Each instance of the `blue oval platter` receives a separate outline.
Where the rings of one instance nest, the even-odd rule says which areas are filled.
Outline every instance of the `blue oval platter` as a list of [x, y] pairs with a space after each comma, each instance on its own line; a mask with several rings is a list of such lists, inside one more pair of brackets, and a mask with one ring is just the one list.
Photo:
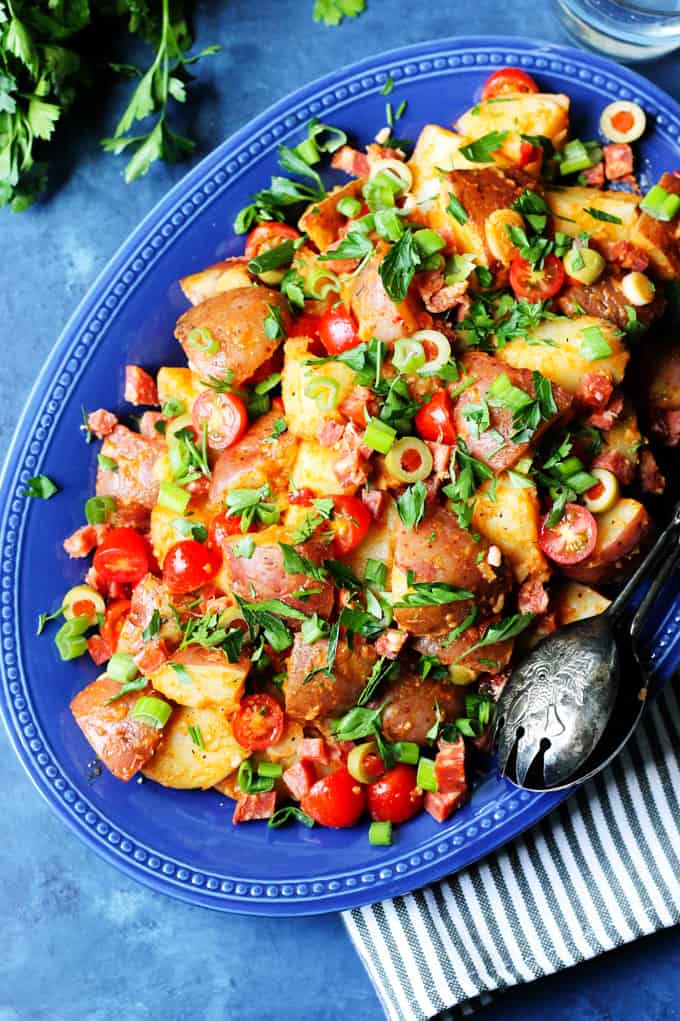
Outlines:
[[[82, 523], [83, 503], [94, 490], [96, 451], [81, 440], [81, 408], [114, 407], [121, 400], [125, 363], [182, 365], [182, 351], [172, 337], [175, 320], [186, 307], [177, 278], [242, 251], [243, 240], [232, 233], [234, 215], [276, 170], [276, 144], [296, 144], [312, 116], [332, 122], [365, 144], [383, 123], [385, 101], [380, 92], [389, 74], [395, 81], [394, 101], [409, 100], [399, 133], [412, 139], [427, 121], [449, 125], [478, 98], [482, 83], [492, 69], [506, 65], [524, 66], [547, 90], [571, 95], [573, 136], [594, 137], [602, 105], [614, 99], [631, 99], [643, 105], [651, 125], [641, 147], [646, 184], [680, 164], [680, 106], [636, 73], [593, 55], [531, 40], [491, 38], [452, 39], [401, 48], [334, 73], [288, 96], [215, 150], [161, 201], [118, 252], [67, 325], [32, 392], [5, 464], [2, 486], [2, 692], [0, 706], [11, 741], [33, 783], [67, 825], [96, 852], [119, 869], [156, 890], [212, 909], [267, 915], [311, 914], [343, 909], [409, 891], [447, 875], [485, 855], [539, 820], [565, 797], [565, 793], [537, 794], [520, 791], [491, 772], [477, 785], [470, 803], [443, 826], [424, 815], [399, 828], [393, 847], [371, 847], [365, 825], [345, 832], [295, 826], [271, 831], [262, 823], [231, 827], [231, 802], [214, 792], [169, 791], [150, 782], [123, 784], [105, 772], [94, 780], [88, 776], [92, 752], [72, 719], [68, 701], [98, 673], [88, 657], [62, 664], [51, 639], [34, 636], [38, 613], [58, 606], [64, 590], [82, 579], [83, 563], [66, 558], [61, 541]], [[680, 665], [680, 599], [656, 613], [653, 657], [662, 680]], [[48, 502], [23, 497], [27, 479], [40, 472], [56, 479], [62, 493]]]

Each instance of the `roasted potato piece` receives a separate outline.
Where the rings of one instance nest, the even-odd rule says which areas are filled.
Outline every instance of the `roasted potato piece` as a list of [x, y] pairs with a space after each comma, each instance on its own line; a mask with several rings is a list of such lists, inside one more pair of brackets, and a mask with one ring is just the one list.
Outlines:
[[310, 721], [323, 717], [338, 715], [352, 707], [367, 681], [377, 657], [374, 647], [356, 637], [351, 650], [344, 639], [339, 640], [332, 677], [320, 672], [307, 681], [310, 672], [323, 666], [327, 663], [328, 639], [322, 639], [312, 644], [306, 644], [298, 632], [295, 637], [288, 663], [288, 671], [284, 684], [286, 712], [296, 720]]
[[244, 257], [234, 257], [214, 264], [196, 273], [187, 276], [180, 279], [180, 286], [185, 296], [194, 306], [216, 295], [238, 288], [251, 286], [254, 281], [247, 268], [248, 259]]
[[[605, 319], [622, 329], [626, 328], [630, 320], [629, 311], [631, 306], [622, 289], [621, 282], [625, 272], [619, 267], [610, 266], [602, 277], [593, 284], [573, 283], [563, 288], [556, 300], [560, 311], [569, 316], [575, 316], [577, 312]], [[649, 326], [663, 314], [666, 303], [660, 289], [648, 305], [636, 307], [635, 312], [638, 323], [642, 326]]]
[[[145, 764], [143, 772], [146, 777], [166, 787], [185, 789], [203, 789], [213, 786], [236, 769], [249, 754], [235, 740], [227, 713], [224, 709], [215, 707], [196, 708], [177, 706], [169, 722], [164, 729], [162, 740], [153, 758]], [[205, 748], [192, 739], [190, 728], [198, 728]]]
[[[211, 375], [222, 378], [233, 372], [233, 384], [237, 386], [249, 380], [263, 364], [269, 360], [282, 342], [267, 336], [264, 323], [272, 308], [278, 311], [286, 333], [291, 319], [286, 299], [277, 291], [261, 286], [249, 286], [234, 289], [214, 296], [189, 309], [177, 321], [175, 335], [183, 347], [191, 368], [203, 379]], [[195, 345], [193, 330], [206, 330], [212, 343]]]
[[[658, 276], [665, 280], [674, 280], [680, 278], [680, 212], [669, 222], [660, 221], [642, 211], [628, 239], [649, 256], [651, 266]], [[665, 171], [659, 183], [666, 192], [680, 196], [680, 179], [674, 174]]]
[[[523, 338], [512, 339], [498, 351], [498, 358], [515, 367], [536, 370], [571, 394], [575, 394], [584, 375], [595, 372], [608, 374], [616, 385], [621, 382], [630, 356], [617, 329], [607, 321], [589, 316], [582, 316], [575, 319], [560, 319], [544, 321], [529, 334], [530, 344]], [[584, 341], [583, 330], [591, 327], [599, 327], [613, 354], [595, 361], [588, 361], [580, 352]]]
[[[478, 103], [460, 117], [455, 126], [457, 131], [468, 139], [478, 139], [494, 131], [506, 132], [506, 137], [494, 160], [501, 158], [511, 164], [519, 163], [521, 139], [522, 134], [548, 137], [559, 150], [562, 146], [568, 133], [570, 100], [566, 94], [520, 93]], [[541, 169], [538, 160], [532, 169], [537, 173]]]
[[[181, 705], [199, 708], [216, 705], [232, 714], [238, 707], [250, 666], [249, 658], [243, 654], [236, 663], [231, 663], [222, 650], [205, 648], [199, 645], [191, 645], [176, 651], [170, 659], [149, 677], [155, 688], [171, 700]], [[175, 666], [183, 668], [178, 671]]]
[[133, 692], [111, 701], [121, 691], [121, 685], [104, 674], [90, 684], [73, 698], [70, 707], [76, 722], [97, 755], [117, 779], [127, 781], [149, 760], [161, 741], [163, 731], [130, 717], [129, 713], [141, 696], [156, 694], [150, 689]]
[[379, 274], [379, 267], [389, 247], [381, 241], [376, 247], [376, 254], [356, 277], [351, 277], [342, 289], [342, 297], [357, 319], [359, 337], [367, 341], [374, 337], [385, 342], [389, 342], [412, 333], [422, 327], [429, 326], [432, 321], [415, 295], [409, 294], [403, 302], [396, 304], [388, 297]]
[[441, 171], [453, 169], [455, 155], [464, 140], [462, 136], [437, 125], [429, 124], [423, 127], [408, 165], [413, 177], [412, 193], [422, 213], [428, 214], [428, 204], [433, 202], [438, 198], [441, 188]]
[[302, 215], [298, 224], [299, 230], [307, 235], [320, 252], [324, 252], [329, 246], [338, 239], [340, 229], [347, 223], [347, 218], [337, 211], [337, 204], [343, 197], [355, 197], [361, 200], [362, 196], [361, 190], [365, 180], [360, 178], [332, 190], [322, 201], [311, 204]]
[[195, 399], [205, 388], [201, 385], [199, 376], [186, 367], [176, 367], [162, 366], [159, 370], [157, 376], [157, 385], [160, 405], [171, 399], [181, 401], [185, 406], [186, 412], [190, 411]]
[[289, 429], [275, 438], [276, 421], [284, 416], [281, 401], [274, 401], [271, 411], [257, 419], [236, 445], [223, 451], [219, 456], [213, 468], [213, 475], [209, 498], [213, 504], [221, 503], [227, 491], [238, 488], [256, 488], [268, 483], [273, 493], [284, 493], [288, 490], [289, 478], [297, 457], [298, 441]]
[[573, 581], [562, 582], [554, 594], [553, 605], [558, 626], [562, 627], [574, 622], [601, 614], [609, 607], [611, 601], [589, 586]]
[[[304, 439], [300, 444], [296, 461], [291, 476], [293, 484], [299, 489], [308, 489], [320, 498], [332, 493], [352, 493], [358, 488], [354, 485], [344, 485], [340, 483], [333, 469], [334, 464], [338, 457], [337, 450], [327, 447], [312, 439]], [[309, 512], [309, 508], [294, 506], [289, 509], [290, 521], [294, 521], [293, 528]], [[303, 511], [302, 516], [297, 512]]]
[[373, 559], [385, 564], [388, 572], [387, 588], [389, 585], [389, 579], [394, 557], [394, 540], [396, 525], [398, 518], [395, 503], [390, 499], [381, 519], [372, 523], [367, 534], [359, 545], [344, 557], [345, 561], [359, 578], [364, 578], [368, 559]]
[[390, 741], [411, 741], [423, 746], [427, 741], [427, 733], [435, 723], [437, 716], [437, 705], [444, 721], [451, 722], [464, 713], [464, 697], [461, 689], [445, 680], [422, 679], [414, 674], [405, 672], [395, 681], [383, 689], [374, 704], [380, 705], [389, 698], [389, 703], [382, 714], [382, 725], [384, 736]]
[[[118, 515], [130, 514], [130, 524], [143, 529], [148, 526], [149, 512], [157, 500], [159, 485], [155, 472], [156, 463], [166, 447], [161, 438], [154, 439], [138, 434], [119, 424], [104, 441], [99, 455], [115, 463], [115, 468], [106, 467], [106, 461], [100, 460], [96, 480], [96, 495], [115, 498]], [[129, 522], [121, 520], [121, 524]]]
[[598, 535], [595, 547], [591, 555], [580, 564], [563, 568], [563, 573], [569, 577], [588, 584], [614, 580], [621, 572], [626, 560], [632, 557], [639, 549], [650, 528], [650, 519], [644, 506], [636, 500], [623, 498], [608, 511], [596, 516], [598, 528]]
[[[308, 365], [310, 338], [295, 337], [287, 340], [284, 347], [284, 364], [282, 378], [282, 392], [288, 429], [296, 436], [317, 440], [319, 429], [324, 422], [345, 420], [336, 407], [348, 396], [354, 385], [355, 374], [350, 367], [340, 362], [330, 362], [319, 365]], [[338, 387], [335, 409], [323, 410], [313, 397], [307, 395], [305, 391], [310, 384], [319, 379], [332, 379]]]
[[486, 482], [477, 492], [472, 521], [473, 528], [482, 534], [491, 543], [497, 545], [511, 565], [516, 581], [522, 582], [529, 577], [534, 577], [542, 581], [547, 580], [550, 574], [549, 566], [538, 545], [538, 524], [540, 511], [536, 488], [532, 486], [527, 488], [516, 488], [505, 473], [497, 477], [495, 501], [491, 501], [489, 493], [491, 482]]
[[[607, 251], [610, 246], [616, 242], [624, 240], [631, 240], [630, 236], [638, 216], [639, 197], [623, 191], [599, 191], [593, 188], [576, 186], [566, 186], [548, 189], [545, 196], [548, 204], [556, 219], [555, 228], [576, 238], [584, 231], [588, 233], [596, 243]], [[587, 212], [590, 208], [614, 217], [620, 222], [603, 221]]]
[[[151, 513], [150, 536], [154, 554], [159, 564], [162, 564], [164, 557], [171, 546], [187, 537], [176, 530], [172, 524], [178, 517], [178, 513], [156, 504]], [[197, 523], [203, 523], [208, 528], [212, 515], [205, 504], [200, 501], [194, 500], [191, 507], [192, 514], [191, 521]]]

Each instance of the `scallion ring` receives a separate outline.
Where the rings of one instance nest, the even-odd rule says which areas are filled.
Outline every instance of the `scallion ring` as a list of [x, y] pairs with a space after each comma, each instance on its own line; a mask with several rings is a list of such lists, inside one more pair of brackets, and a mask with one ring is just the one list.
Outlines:
[[340, 288], [340, 281], [337, 275], [328, 269], [321, 266], [316, 265], [306, 271], [305, 288], [310, 297], [319, 300], [324, 300], [330, 293], [339, 292]]
[[154, 696], [141, 696], [135, 704], [130, 713], [130, 718], [160, 730], [168, 721], [172, 712], [172, 706], [167, 702]]
[[416, 340], [423, 344], [427, 355], [428, 346], [436, 348], [436, 352], [433, 357], [428, 357], [425, 363], [418, 371], [420, 375], [435, 375], [449, 360], [451, 356], [451, 346], [449, 341], [443, 333], [435, 330], [421, 330], [413, 334], [411, 339]]
[[105, 523], [108, 517], [116, 508], [116, 503], [115, 499], [109, 496], [96, 496], [88, 499], [85, 504], [85, 514], [87, 522], [92, 525]]
[[424, 365], [426, 360], [426, 356], [422, 343], [418, 340], [412, 337], [404, 337], [396, 340], [394, 346], [392, 358], [392, 363], [399, 373], [411, 373], [416, 371]]
[[215, 354], [219, 349], [219, 343], [214, 337], [209, 329], [199, 327], [191, 330], [188, 335], [187, 339], [189, 344], [197, 350], [204, 354]]
[[334, 378], [322, 376], [313, 378], [304, 389], [305, 396], [312, 398], [315, 402], [321, 411], [329, 411], [335, 409], [339, 401], [339, 393], [340, 387], [338, 382]]
[[363, 440], [364, 445], [377, 452], [383, 454], [387, 454], [394, 442], [396, 437], [396, 430], [378, 418], [373, 417], [369, 419], [364, 435]]
[[377, 160], [370, 169], [369, 179], [373, 179], [382, 173], [384, 173], [398, 179], [401, 185], [400, 190], [404, 194], [410, 192], [413, 183], [411, 170], [405, 163], [399, 160], [391, 158]]
[[[409, 484], [424, 480], [430, 475], [433, 465], [433, 457], [428, 447], [421, 439], [411, 436], [406, 436], [396, 441], [386, 456], [385, 465], [390, 475], [401, 482]], [[414, 467], [405, 467], [405, 465], [414, 465]]]

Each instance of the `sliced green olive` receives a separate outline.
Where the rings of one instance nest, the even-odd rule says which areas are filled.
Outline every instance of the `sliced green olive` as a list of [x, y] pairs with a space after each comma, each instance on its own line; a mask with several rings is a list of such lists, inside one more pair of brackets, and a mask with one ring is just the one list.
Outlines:
[[367, 769], [366, 766], [367, 759], [378, 754], [375, 742], [371, 741], [356, 745], [349, 752], [347, 762], [347, 770], [354, 779], [363, 784], [368, 784], [374, 782], [377, 778], [375, 772]]

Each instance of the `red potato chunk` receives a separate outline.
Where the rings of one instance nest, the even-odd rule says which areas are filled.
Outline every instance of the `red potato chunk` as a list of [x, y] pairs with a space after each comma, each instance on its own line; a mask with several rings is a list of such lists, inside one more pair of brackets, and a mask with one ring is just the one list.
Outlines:
[[274, 438], [275, 424], [283, 415], [283, 405], [276, 400], [271, 411], [257, 419], [235, 446], [223, 451], [219, 456], [214, 466], [209, 498], [212, 503], [219, 504], [228, 490], [240, 488], [256, 488], [268, 483], [273, 493], [281, 493], [287, 491], [297, 455], [299, 441], [289, 430]]
[[345, 640], [339, 640], [332, 678], [325, 674], [318, 674], [305, 683], [306, 678], [311, 671], [327, 664], [328, 640], [322, 639], [310, 645], [304, 643], [298, 633], [292, 646], [284, 688], [286, 711], [293, 718], [307, 721], [340, 714], [352, 707], [365, 684], [377, 659], [377, 654], [373, 646], [362, 642], [357, 636], [352, 651]]
[[[529, 451], [530, 443], [513, 443], [510, 438], [516, 430], [513, 425], [513, 413], [509, 408], [489, 407], [490, 423], [489, 429], [477, 435], [465, 413], [474, 405], [478, 405], [499, 375], [505, 374], [512, 385], [535, 397], [533, 374], [529, 370], [512, 368], [493, 356], [478, 352], [467, 352], [460, 361], [466, 378], [474, 378], [475, 382], [462, 392], [456, 402], [454, 410], [455, 427], [458, 433], [465, 441], [471, 453], [498, 473], [512, 467]], [[550, 420], [542, 420], [531, 441], [536, 442], [544, 432], [569, 411], [573, 398], [554, 382], [551, 389], [558, 411]], [[504, 439], [500, 448], [498, 434]]]
[[379, 272], [379, 267], [387, 251], [387, 245], [380, 245], [375, 256], [370, 260], [361, 273], [350, 281], [349, 300], [350, 308], [358, 323], [358, 333], [362, 340], [368, 340], [374, 337], [385, 342], [390, 342], [431, 325], [431, 318], [425, 310], [418, 296], [409, 294], [403, 302], [395, 304], [385, 291]]
[[[175, 335], [182, 345], [191, 367], [203, 378], [210, 376], [224, 378], [233, 372], [233, 383], [237, 386], [251, 379], [262, 365], [270, 359], [284, 338], [270, 339], [265, 332], [265, 320], [270, 314], [270, 308], [278, 310], [286, 334], [292, 321], [286, 300], [279, 292], [260, 286], [249, 286], [236, 288], [216, 295], [191, 308], [181, 316], [176, 325]], [[192, 343], [195, 329], [208, 330], [208, 339], [215, 342], [217, 350], [203, 350]]]
[[413, 673], [404, 672], [397, 680], [383, 688], [379, 696], [370, 705], [377, 706], [390, 699], [382, 714], [382, 727], [384, 735], [389, 741], [411, 741], [421, 745], [426, 744], [428, 732], [436, 722], [438, 703], [442, 722], [452, 722], [464, 713], [464, 698], [462, 689], [445, 680], [423, 679]]
[[150, 689], [130, 693], [109, 704], [109, 700], [120, 691], [121, 685], [104, 674], [75, 696], [71, 703], [71, 710], [77, 723], [97, 756], [118, 779], [127, 781], [146, 764], [153, 755], [161, 740], [164, 731], [132, 719], [128, 714], [141, 695], [159, 695]]
[[591, 555], [580, 564], [563, 568], [563, 572], [569, 577], [588, 584], [615, 580], [625, 573], [626, 564], [639, 550], [651, 527], [649, 516], [643, 505], [636, 500], [626, 498], [619, 500], [612, 509], [597, 516], [598, 534], [595, 547]]

